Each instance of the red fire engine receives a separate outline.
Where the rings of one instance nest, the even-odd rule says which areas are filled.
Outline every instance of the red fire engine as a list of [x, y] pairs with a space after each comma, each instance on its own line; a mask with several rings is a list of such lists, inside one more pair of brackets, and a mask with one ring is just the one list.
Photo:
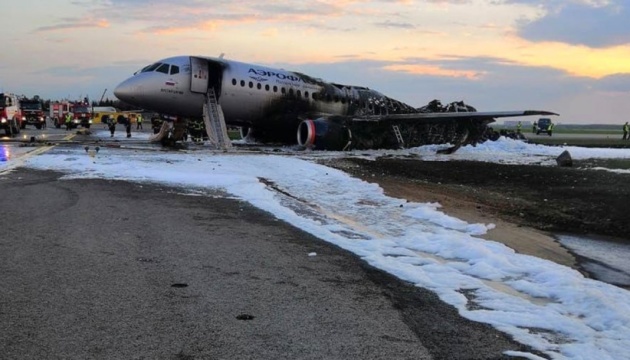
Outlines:
[[0, 129], [4, 129], [7, 136], [16, 136], [20, 131], [22, 125], [23, 117], [20, 108], [18, 98], [12, 94], [0, 93]]
[[91, 108], [87, 102], [80, 102], [58, 101], [50, 104], [50, 116], [55, 127], [58, 128], [65, 125], [65, 121], [67, 113], [71, 113], [72, 118], [70, 126], [71, 128], [75, 128], [80, 125], [85, 128], [89, 128], [92, 123], [92, 113]]
[[42, 129], [46, 124], [46, 117], [45, 117], [41, 101], [37, 98], [30, 99], [26, 98], [22, 98], [20, 101], [20, 106], [23, 118], [21, 126], [22, 130], [28, 125], [34, 125], [38, 129]]
[[66, 101], [57, 101], [50, 104], [49, 111], [50, 111], [49, 115], [52, 120], [55, 127], [60, 128], [64, 124], [66, 115], [70, 110], [70, 102]]

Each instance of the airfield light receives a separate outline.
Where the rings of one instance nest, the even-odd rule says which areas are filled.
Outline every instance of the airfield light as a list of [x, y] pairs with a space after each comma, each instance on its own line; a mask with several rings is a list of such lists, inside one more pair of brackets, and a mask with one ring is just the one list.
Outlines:
[[2, 151], [0, 151], [0, 161], [7, 161], [10, 159], [11, 155], [9, 147], [5, 146], [3, 146], [2, 149]]

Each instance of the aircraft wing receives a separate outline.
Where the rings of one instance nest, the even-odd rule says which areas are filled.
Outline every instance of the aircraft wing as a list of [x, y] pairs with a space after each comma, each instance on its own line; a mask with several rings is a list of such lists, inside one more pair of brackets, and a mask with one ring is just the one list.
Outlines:
[[483, 112], [435, 112], [423, 113], [403, 114], [381, 115], [374, 115], [355, 117], [351, 118], [353, 122], [422, 122], [429, 123], [440, 122], [448, 120], [475, 120], [493, 122], [495, 118], [527, 116], [542, 115], [546, 116], [551, 115], [559, 115], [553, 112], [538, 110], [523, 110], [521, 111], [505, 111]]

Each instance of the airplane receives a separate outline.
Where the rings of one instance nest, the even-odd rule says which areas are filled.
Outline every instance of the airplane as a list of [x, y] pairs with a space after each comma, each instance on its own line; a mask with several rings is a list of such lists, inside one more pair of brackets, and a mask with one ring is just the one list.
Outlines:
[[301, 73], [225, 59], [221, 57], [179, 56], [162, 59], [143, 68], [117, 86], [114, 91], [115, 96], [123, 102], [165, 115], [188, 119], [201, 119], [210, 93], [221, 108], [226, 126], [242, 127], [249, 138], [264, 143], [281, 143], [319, 150], [388, 149], [434, 144], [452, 144], [446, 153], [453, 152], [462, 145], [479, 143], [486, 139], [488, 126], [495, 118], [538, 115], [558, 115], [552, 112], [536, 110], [480, 112], [460, 101], [444, 106], [436, 100], [421, 108], [416, 108], [366, 87], [346, 85], [330, 82]]

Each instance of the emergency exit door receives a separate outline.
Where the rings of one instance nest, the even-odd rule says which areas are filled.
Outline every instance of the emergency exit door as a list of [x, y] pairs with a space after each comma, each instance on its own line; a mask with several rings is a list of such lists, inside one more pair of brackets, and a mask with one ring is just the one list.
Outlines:
[[198, 58], [194, 57], [190, 57], [191, 65], [191, 92], [202, 93], [207, 93], [208, 89], [208, 82], [209, 76], [208, 63], [206, 59]]

